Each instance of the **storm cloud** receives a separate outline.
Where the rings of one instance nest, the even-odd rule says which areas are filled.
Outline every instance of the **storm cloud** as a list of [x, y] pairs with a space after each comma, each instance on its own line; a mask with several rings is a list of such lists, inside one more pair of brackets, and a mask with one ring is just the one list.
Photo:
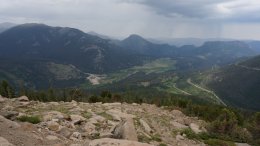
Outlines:
[[260, 8], [260, 1], [256, 0], [159, 0], [161, 1], [155, 0], [121, 0], [129, 3], [137, 3], [145, 5], [151, 8], [151, 10], [156, 12], [157, 14], [166, 16], [167, 17], [180, 17], [184, 18], [186, 17], [190, 18], [207, 19], [219, 19], [237, 21], [260, 21], [260, 14], [259, 16]]
[[44, 23], [55, 26], [64, 26], [75, 27], [85, 31], [95, 31], [103, 34], [121, 37], [125, 37], [133, 33], [139, 34], [148, 37], [164, 37], [171, 38], [176, 37], [201, 37], [199, 38], [219, 37], [245, 39], [260, 39], [260, 0], [36, 0], [0, 0], [0, 22], [27, 23], [33, 22]]

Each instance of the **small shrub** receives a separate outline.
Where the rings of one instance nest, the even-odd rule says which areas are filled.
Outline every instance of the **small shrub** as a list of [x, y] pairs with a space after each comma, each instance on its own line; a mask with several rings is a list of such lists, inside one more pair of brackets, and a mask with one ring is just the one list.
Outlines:
[[34, 124], [40, 123], [41, 121], [39, 117], [37, 116], [22, 116], [16, 119], [22, 122], [28, 122]]
[[92, 114], [87, 112], [83, 113], [82, 112], [82, 116], [87, 119], [90, 119], [92, 116]]
[[141, 142], [148, 143], [152, 140], [151, 139], [143, 135], [138, 135], [138, 141]]
[[183, 129], [185, 130], [181, 131], [181, 134], [184, 134], [188, 137], [186, 138], [193, 139], [200, 139], [200, 137], [194, 132], [189, 128], [186, 128], [188, 129]]
[[162, 143], [160, 144], [158, 145], [160, 146], [167, 146], [167, 144]]
[[152, 136], [152, 140], [159, 142], [161, 142], [162, 141], [160, 137], [160, 135], [156, 134]]
[[216, 138], [214, 136], [209, 134], [210, 133], [204, 132], [202, 132], [198, 134], [199, 138], [203, 140], [207, 140], [211, 138]]
[[93, 140], [95, 139], [99, 139], [100, 137], [100, 133], [92, 133], [89, 138]]
[[88, 100], [89, 103], [92, 103], [101, 102], [101, 99], [99, 97], [95, 96], [91, 96]]
[[233, 142], [220, 140], [218, 139], [211, 139], [204, 141], [206, 145], [207, 144], [210, 146], [235, 146], [235, 144]]

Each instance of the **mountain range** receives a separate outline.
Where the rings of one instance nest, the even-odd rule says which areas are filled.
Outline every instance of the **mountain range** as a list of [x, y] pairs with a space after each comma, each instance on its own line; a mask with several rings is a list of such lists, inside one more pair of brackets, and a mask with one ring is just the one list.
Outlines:
[[[179, 47], [167, 44], [157, 44], [149, 41], [138, 35], [134, 34], [122, 40], [112, 40], [108, 37], [101, 37], [94, 33], [90, 34], [74, 28], [62, 27], [54, 27], [43, 24], [35, 24], [32, 23], [13, 26], [0, 33], [0, 80], [5, 79], [9, 81], [17, 87], [21, 84], [28, 87], [36, 89], [45, 89], [51, 86], [57, 88], [70, 87], [101, 87], [110, 87], [117, 85], [121, 88], [133, 83], [136, 87], [153, 85], [156, 90], [166, 86], [171, 87], [169, 92], [173, 92], [173, 87], [177, 89], [175, 85], [179, 80], [172, 80], [176, 78], [180, 79], [189, 77], [191, 72], [202, 72], [210, 70], [213, 68], [220, 68], [218, 73], [212, 71], [210, 75], [212, 80], [208, 81], [205, 85], [213, 90], [231, 105], [238, 105], [242, 107], [247, 107], [242, 104], [249, 105], [258, 100], [257, 96], [260, 94], [257, 89], [257, 74], [253, 71], [241, 66], [239, 62], [260, 54], [258, 41], [251, 42], [235, 41], [209, 41], [200, 46], [186, 45]], [[237, 92], [236, 86], [241, 84], [238, 82], [240, 73], [245, 73], [243, 80], [249, 76], [253, 79], [247, 81], [251, 83], [241, 85], [246, 92]], [[95, 86], [90, 84], [90, 78], [94, 78], [95, 82], [99, 84], [96, 80], [104, 79], [100, 86]], [[251, 99], [244, 103], [239, 102], [246, 100], [252, 93]], [[253, 108], [260, 106], [257, 104], [253, 104]], [[180, 92], [183, 88], [176, 93], [181, 94], [185, 93]], [[219, 82], [220, 77], [223, 82]], [[251, 89], [255, 92], [250, 93]], [[236, 81], [228, 81], [233, 79]]]

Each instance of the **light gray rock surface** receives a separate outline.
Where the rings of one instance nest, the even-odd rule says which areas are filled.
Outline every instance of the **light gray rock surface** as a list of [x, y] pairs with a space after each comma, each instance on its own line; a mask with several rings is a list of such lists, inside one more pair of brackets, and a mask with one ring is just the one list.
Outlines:
[[153, 145], [142, 143], [134, 141], [125, 140], [121, 140], [108, 138], [103, 138], [105, 139], [100, 139], [94, 140], [89, 143], [89, 146], [153, 146]]
[[2, 137], [0, 137], [0, 146], [15, 146], [9, 142], [9, 141]]

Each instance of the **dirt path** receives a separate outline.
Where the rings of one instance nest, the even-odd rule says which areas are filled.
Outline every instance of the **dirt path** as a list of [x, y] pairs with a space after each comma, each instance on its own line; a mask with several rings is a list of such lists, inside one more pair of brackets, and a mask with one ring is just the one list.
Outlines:
[[187, 84], [188, 83], [193, 86], [203, 91], [207, 92], [211, 94], [216, 98], [218, 102], [225, 106], [227, 106], [213, 91], [206, 89], [196, 84], [192, 83], [191, 79], [190, 78], [187, 80]]

